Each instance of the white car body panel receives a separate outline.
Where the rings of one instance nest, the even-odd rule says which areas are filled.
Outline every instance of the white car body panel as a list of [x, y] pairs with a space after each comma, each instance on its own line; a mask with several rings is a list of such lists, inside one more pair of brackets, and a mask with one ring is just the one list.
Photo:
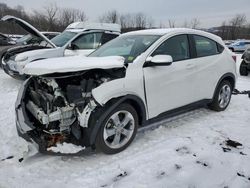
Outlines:
[[[207, 99], [211, 99], [213, 97], [214, 93], [214, 89], [220, 78], [226, 73], [231, 73], [234, 75], [236, 75], [235, 63], [229, 52], [225, 48], [224, 52], [218, 55], [209, 56], [200, 58], [197, 58], [193, 60], [196, 65], [196, 81], [194, 86], [194, 90], [195, 94], [193, 97], [195, 101], [201, 100], [205, 98]], [[214, 79], [208, 79], [206, 78], [211, 78], [211, 74], [213, 78]], [[215, 68], [216, 66], [216, 70], [215, 72]], [[224, 63], [221, 62], [226, 62]]]
[[64, 54], [64, 56], [67, 56], [65, 57], [70, 56], [82, 55], [86, 56], [93, 52], [95, 50], [93, 49], [78, 50], [73, 50], [65, 49]]
[[[191, 59], [186, 61], [182, 61], [174, 62], [171, 66], [149, 67], [144, 68], [145, 84], [148, 108], [150, 117], [154, 117], [158, 115], [163, 112], [182, 106], [189, 104], [193, 102], [194, 88], [194, 83], [196, 79], [193, 75], [195, 68]], [[188, 69], [191, 64], [193, 67], [192, 69]]]
[[120, 34], [121, 30], [121, 26], [118, 24], [102, 23], [98, 23], [82, 22], [76, 22], [71, 24], [65, 29], [81, 29], [86, 28], [84, 29], [88, 28], [88, 30], [107, 30], [117, 32], [119, 32]]
[[30, 75], [36, 75], [36, 76], [55, 73], [75, 72], [80, 71], [94, 69], [105, 69], [116, 68], [120, 68], [124, 67], [124, 58], [119, 56], [101, 57], [103, 58], [92, 57], [77, 56], [73, 57], [55, 58], [40, 60], [26, 65], [24, 69], [23, 69], [25, 74]]
[[135, 59], [134, 63], [129, 64], [126, 71], [126, 75], [125, 78], [123, 78], [111, 81], [103, 84], [96, 88], [92, 90], [92, 94], [95, 99], [100, 105], [104, 105], [110, 100], [114, 98], [116, 98], [128, 95], [133, 95], [140, 98], [144, 104], [146, 112], [146, 117], [148, 120], [148, 112], [146, 102], [144, 89], [144, 85], [143, 70], [139, 62], [146, 57], [142, 55]]

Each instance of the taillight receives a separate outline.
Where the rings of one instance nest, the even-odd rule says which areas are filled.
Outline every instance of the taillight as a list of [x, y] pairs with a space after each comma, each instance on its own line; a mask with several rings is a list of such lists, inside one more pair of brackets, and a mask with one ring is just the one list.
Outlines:
[[232, 57], [236, 64], [237, 58], [237, 56], [233, 55]]

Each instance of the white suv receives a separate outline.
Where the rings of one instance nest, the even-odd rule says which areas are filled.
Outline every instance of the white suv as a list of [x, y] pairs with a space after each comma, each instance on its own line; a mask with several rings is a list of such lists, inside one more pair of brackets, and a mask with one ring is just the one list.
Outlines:
[[7, 22], [13, 22], [19, 25], [33, 36], [41, 39], [39, 43], [12, 48], [7, 51], [2, 59], [2, 63], [4, 71], [9, 75], [15, 78], [20, 79], [25, 79], [26, 76], [23, 71], [24, 66], [31, 62], [38, 60], [50, 58], [69, 56], [82, 55], [87, 55], [94, 51], [95, 49], [120, 35], [121, 26], [117, 24], [101, 23], [94, 23], [76, 22], [69, 25], [65, 30], [65, 31], [50, 40], [41, 32], [25, 21], [21, 19], [11, 16], [6, 16], [1, 19]]
[[132, 141], [136, 135], [137, 129], [161, 118], [207, 104], [212, 110], [219, 111], [225, 110], [229, 104], [236, 77], [236, 66], [234, 60], [220, 38], [214, 35], [201, 31], [186, 29], [158, 29], [132, 32], [124, 34], [101, 47], [87, 57], [70, 57], [42, 60], [27, 65], [24, 70], [25, 73], [33, 76], [25, 82], [19, 93], [16, 105], [17, 129], [20, 136], [39, 147], [40, 151], [50, 151], [50, 147], [63, 142], [69, 142], [79, 145], [96, 147], [105, 153], [112, 154], [124, 150]]

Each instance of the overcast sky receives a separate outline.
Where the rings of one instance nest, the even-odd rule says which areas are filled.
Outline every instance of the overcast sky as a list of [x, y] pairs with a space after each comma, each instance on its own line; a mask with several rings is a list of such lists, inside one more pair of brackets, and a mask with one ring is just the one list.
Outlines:
[[177, 26], [182, 26], [185, 21], [189, 21], [194, 18], [198, 18], [201, 23], [200, 27], [208, 27], [217, 26], [221, 25], [222, 21], [228, 20], [237, 14], [246, 14], [248, 20], [250, 23], [250, 0], [0, 0], [2, 2], [7, 4], [12, 7], [14, 7], [18, 5], [22, 5], [26, 10], [31, 11], [37, 9], [42, 10], [44, 6], [54, 2], [61, 7], [68, 7], [81, 9], [85, 12], [87, 16], [90, 21], [96, 21], [100, 15], [110, 10], [116, 10], [121, 13], [133, 13], [142, 12], [151, 17], [155, 20], [156, 25], [159, 25], [159, 23], [167, 24], [169, 19], [175, 21]]

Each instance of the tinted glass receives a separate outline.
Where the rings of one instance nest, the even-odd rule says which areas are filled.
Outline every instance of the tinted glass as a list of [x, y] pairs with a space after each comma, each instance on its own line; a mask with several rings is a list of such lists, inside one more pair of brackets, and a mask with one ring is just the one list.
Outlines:
[[125, 35], [123, 36], [115, 38], [117, 39], [112, 40], [101, 47], [91, 54], [88, 56], [95, 57], [116, 56], [122, 56], [126, 59], [125, 60], [126, 63], [130, 63], [134, 61], [134, 59], [142, 53], [146, 51], [155, 41], [161, 37], [162, 36], [154, 35]]
[[172, 56], [173, 60], [174, 61], [178, 61], [188, 59], [190, 58], [189, 45], [188, 39], [187, 35], [177, 35], [179, 36], [175, 36], [167, 40], [160, 45], [151, 56], [160, 55], [168, 55]]
[[214, 41], [205, 37], [194, 35], [195, 45], [196, 47], [197, 57], [202, 57], [206, 56], [215, 55], [219, 53], [217, 46], [217, 43]]
[[112, 34], [104, 33], [102, 37], [101, 43], [102, 45], [111, 40], [117, 37], [118, 37], [118, 35]]
[[71, 43], [75, 45], [80, 49], [93, 49], [97, 48], [100, 44], [100, 40], [101, 40], [102, 33], [88, 33], [90, 34], [85, 34], [80, 36], [75, 40]]
[[51, 40], [56, 46], [61, 47], [63, 46], [70, 40], [75, 36], [77, 35], [77, 33], [66, 31], [64, 31], [64, 32], [58, 35], [52, 39]]

